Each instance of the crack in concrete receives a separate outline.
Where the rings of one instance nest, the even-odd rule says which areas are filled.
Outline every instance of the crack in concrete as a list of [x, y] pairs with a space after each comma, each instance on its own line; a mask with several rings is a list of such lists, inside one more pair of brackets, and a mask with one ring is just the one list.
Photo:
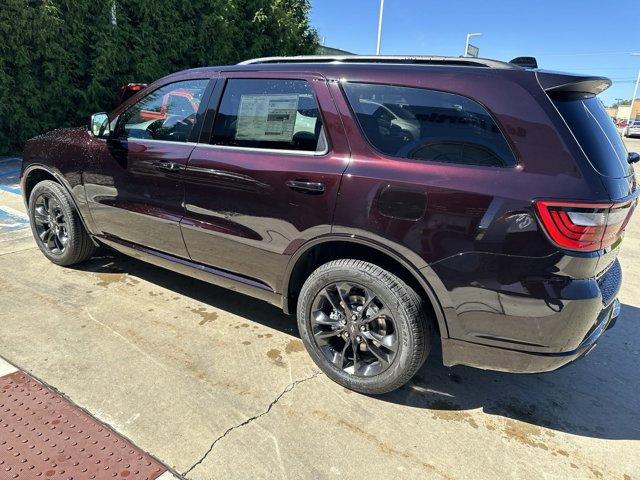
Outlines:
[[272, 402], [268, 405], [267, 409], [262, 412], [247, 419], [240, 423], [229, 428], [221, 435], [214, 440], [208, 449], [201, 458], [182, 474], [184, 478], [199, 465], [203, 463], [204, 461], [213, 450], [216, 444], [230, 433], [235, 430], [245, 426], [250, 423], [268, 414], [272, 409], [281, 399], [285, 395], [294, 389], [298, 385], [313, 379], [322, 374], [317, 370], [313, 375], [293, 382], [287, 385]]

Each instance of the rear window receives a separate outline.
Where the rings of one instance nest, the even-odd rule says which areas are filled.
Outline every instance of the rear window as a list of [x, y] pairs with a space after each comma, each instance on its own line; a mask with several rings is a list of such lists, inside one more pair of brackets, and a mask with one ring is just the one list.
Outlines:
[[504, 136], [486, 109], [476, 102], [460, 95], [425, 89], [376, 84], [344, 83], [343, 88], [363, 132], [368, 141], [379, 151], [390, 156], [418, 160], [469, 165], [500, 167], [514, 166], [516, 162], [512, 152]]
[[568, 94], [553, 99], [554, 103], [558, 109], [579, 143], [595, 170], [602, 175], [617, 178], [625, 177], [631, 175], [628, 160], [628, 153], [616, 128], [610, 119], [600, 100], [596, 96], [582, 97], [575, 95]]

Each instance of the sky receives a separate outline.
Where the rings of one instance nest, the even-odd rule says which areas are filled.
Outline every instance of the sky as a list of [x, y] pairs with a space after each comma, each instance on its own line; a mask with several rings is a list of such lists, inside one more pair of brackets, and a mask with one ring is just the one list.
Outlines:
[[[460, 56], [464, 52], [466, 34], [480, 32], [483, 36], [475, 37], [470, 42], [479, 47], [481, 57], [507, 61], [518, 56], [535, 56], [540, 68], [592, 75], [603, 75], [613, 80], [613, 85], [599, 96], [607, 106], [619, 99], [631, 99], [640, 66], [640, 56], [631, 56], [633, 52], [640, 53], [640, 0], [634, 0], [487, 0], [483, 1], [435, 0], [385, 0], [382, 33], [381, 54], [438, 55]], [[325, 45], [346, 50], [358, 54], [375, 54], [380, 0], [312, 0], [311, 22]]]

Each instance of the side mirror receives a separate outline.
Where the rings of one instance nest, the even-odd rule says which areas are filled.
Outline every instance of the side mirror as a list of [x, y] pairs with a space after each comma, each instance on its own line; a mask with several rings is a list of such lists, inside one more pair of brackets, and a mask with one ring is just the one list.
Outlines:
[[628, 156], [628, 160], [629, 164], [638, 163], [636, 162], [640, 161], [640, 154], [639, 154], [635, 152], [630, 152]]
[[90, 131], [92, 135], [98, 138], [107, 138], [110, 133], [110, 128], [108, 116], [106, 113], [102, 112], [91, 115], [90, 120]]

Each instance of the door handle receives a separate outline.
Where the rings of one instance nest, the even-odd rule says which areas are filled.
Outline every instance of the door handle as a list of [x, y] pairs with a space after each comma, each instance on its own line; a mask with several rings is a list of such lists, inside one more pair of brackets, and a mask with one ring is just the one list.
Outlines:
[[319, 182], [313, 182], [306, 180], [288, 180], [286, 183], [287, 187], [295, 191], [298, 191], [302, 193], [315, 194], [320, 194], [324, 192], [325, 188], [324, 184]]
[[156, 161], [153, 166], [157, 169], [169, 172], [177, 172], [181, 170], [183, 168], [181, 164], [175, 162], [165, 161]]

